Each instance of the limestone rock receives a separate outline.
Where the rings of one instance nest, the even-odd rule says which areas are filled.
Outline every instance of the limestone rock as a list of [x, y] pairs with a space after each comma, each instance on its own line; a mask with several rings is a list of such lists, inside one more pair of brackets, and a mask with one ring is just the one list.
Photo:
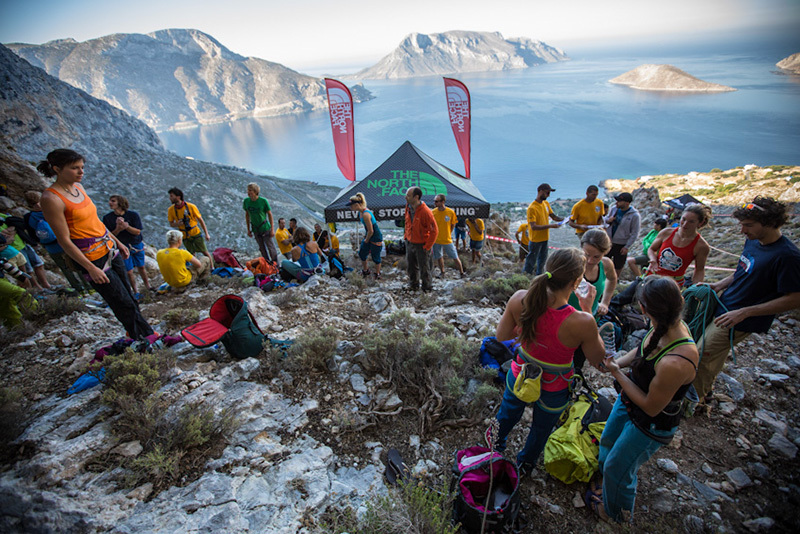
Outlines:
[[722, 85], [703, 81], [671, 65], [664, 65], [644, 64], [611, 80], [610, 83], [630, 86], [635, 89], [650, 91], [695, 92], [720, 92], [735, 91], [736, 89]]

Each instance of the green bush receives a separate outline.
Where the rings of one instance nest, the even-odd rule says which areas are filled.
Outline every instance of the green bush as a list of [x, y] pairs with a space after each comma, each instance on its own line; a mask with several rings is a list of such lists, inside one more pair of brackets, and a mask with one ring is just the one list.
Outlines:
[[14, 387], [2, 387], [0, 390], [0, 444], [4, 444], [13, 440], [19, 435], [22, 429], [21, 424], [23, 420], [23, 409], [20, 401], [23, 397], [22, 392], [18, 389]]
[[274, 305], [283, 309], [288, 308], [292, 308], [300, 306], [306, 302], [306, 298], [303, 293], [295, 288], [288, 288], [275, 293], [272, 299]]
[[784, 165], [772, 165], [767, 168], [769, 168], [773, 171], [778, 172], [792, 168], [792, 166]]
[[147, 482], [152, 482], [155, 488], [167, 487], [178, 477], [182, 455], [181, 451], [167, 450], [157, 444], [153, 449], [143, 453], [127, 462], [128, 472], [125, 479], [125, 485], [132, 488]]
[[327, 363], [332, 358], [339, 340], [338, 330], [332, 327], [324, 327], [320, 329], [312, 329], [298, 337], [288, 350], [289, 357], [288, 362], [292, 369], [301, 370], [327, 371]]
[[451, 525], [451, 515], [453, 496], [442, 484], [437, 487], [431, 488], [412, 480], [400, 484], [398, 490], [390, 490], [397, 495], [382, 496], [375, 501], [368, 503], [366, 512], [355, 531], [361, 534], [373, 533], [390, 534], [405, 534], [409, 533], [430, 534], [456, 534], [460, 527]]
[[478, 302], [484, 298], [488, 298], [491, 303], [498, 304], [503, 304], [517, 291], [521, 289], [527, 289], [530, 284], [530, 279], [527, 275], [520, 273], [514, 273], [510, 277], [490, 278], [474, 283], [468, 283], [454, 289], [452, 293], [454, 302], [461, 304]]
[[799, 180], [800, 182], [800, 175], [796, 176], [792, 176], [789, 180], [789, 183], [793, 184], [798, 182]]
[[31, 321], [38, 325], [42, 325], [55, 318], [66, 316], [76, 312], [86, 311], [87, 307], [82, 299], [76, 297], [60, 296], [52, 296], [47, 296], [43, 299], [38, 301], [38, 306], [31, 309], [30, 314], [25, 314]]
[[722, 171], [722, 170], [718, 168], [714, 168], [709, 171], [711, 173], [721, 173]]

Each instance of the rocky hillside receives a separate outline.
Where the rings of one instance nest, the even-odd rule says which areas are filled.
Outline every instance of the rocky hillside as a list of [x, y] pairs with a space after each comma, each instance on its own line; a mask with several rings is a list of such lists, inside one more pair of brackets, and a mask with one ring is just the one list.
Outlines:
[[187, 200], [197, 204], [207, 222], [212, 238], [211, 247], [226, 246], [240, 250], [254, 250], [254, 240], [246, 238], [241, 203], [246, 194], [246, 184], [255, 181], [262, 186], [262, 195], [269, 199], [276, 216], [297, 218], [308, 228], [321, 219], [323, 208], [336, 196], [337, 188], [305, 182], [255, 175], [242, 169], [186, 159], [164, 149], [155, 133], [143, 123], [116, 108], [48, 75], [0, 45], [0, 137], [0, 175], [8, 185], [12, 200], [22, 206], [22, 192], [32, 188], [42, 190], [48, 183], [32, 167], [50, 151], [59, 147], [72, 148], [86, 156], [86, 175], [82, 183], [96, 203], [101, 214], [105, 212], [107, 196], [120, 193], [130, 199], [132, 209], [139, 212], [145, 224], [145, 241], [161, 246], [164, 232], [169, 228], [165, 216], [169, 203], [166, 190], [177, 186], [185, 192]]
[[[13, 43], [7, 46], [32, 64], [67, 83], [136, 117], [157, 130], [228, 121], [246, 117], [264, 117], [327, 108], [324, 80], [298, 73], [282, 65], [257, 58], [241, 56], [231, 51], [209, 35], [193, 29], [168, 29], [146, 34], [114, 34], [83, 42], [67, 39], [53, 41], [40, 45]], [[369, 100], [372, 95], [362, 86], [352, 87], [355, 101]]]
[[[377, 532], [366, 510], [390, 513], [381, 499], [390, 492], [382, 476], [388, 449], [397, 448], [413, 473], [431, 487], [447, 486], [454, 451], [482, 441], [486, 425], [496, 413], [503, 390], [486, 374], [474, 374], [480, 340], [494, 331], [509, 292], [520, 282], [515, 254], [499, 254], [487, 246], [483, 268], [466, 262], [469, 277], [462, 279], [451, 269], [430, 294], [406, 293], [402, 259], [388, 256], [381, 282], [354, 276], [339, 280], [317, 275], [302, 286], [265, 292], [214, 277], [182, 294], [152, 295], [141, 304], [144, 315], [159, 333], [173, 333], [207, 315], [210, 304], [225, 292], [244, 296], [259, 326], [274, 339], [294, 339], [299, 348], [284, 359], [267, 350], [256, 358], [234, 361], [223, 348], [195, 349], [183, 342], [157, 353], [154, 365], [160, 364], [158, 424], [130, 409], [121, 411], [101, 385], [69, 397], [65, 389], [87, 366], [95, 351], [123, 334], [107, 309], [57, 307], [36, 325], [15, 333], [2, 332], [6, 341], [0, 349], [0, 411], [4, 441], [0, 478], [0, 528], [7, 532], [336, 532], [368, 531]], [[736, 349], [737, 358], [718, 379], [710, 412], [682, 422], [680, 435], [640, 470], [633, 532], [796, 532], [800, 525], [792, 507], [800, 502], [799, 460], [800, 420], [796, 398], [800, 380], [800, 328], [796, 314], [783, 314], [766, 335], [756, 335]], [[581, 503], [584, 484], [563, 485], [540, 468], [521, 484], [523, 532], [588, 532], [597, 529], [595, 520]], [[228, 420], [223, 440], [215, 430], [205, 447], [154, 449], [168, 435], [187, 446], [187, 435], [167, 431], [196, 421], [196, 432], [214, 430], [189, 417], [190, 412]], [[530, 421], [527, 415], [510, 435], [509, 456], [522, 448]], [[728, 218], [714, 222], [715, 239], [736, 238], [736, 225]], [[604, 394], [614, 396], [610, 380], [589, 369], [589, 381]], [[135, 440], [151, 424], [166, 434]], [[357, 268], [353, 249], [343, 246], [346, 262]], [[394, 493], [388, 502], [398, 507], [404, 499]], [[131, 416], [141, 425], [131, 429]]]
[[612, 79], [610, 83], [628, 86], [635, 89], [650, 91], [693, 92], [727, 92], [737, 90], [734, 88], [701, 80], [671, 65], [665, 65], [645, 64]]
[[640, 187], [656, 188], [662, 201], [688, 193], [699, 200], [713, 206], [736, 206], [749, 201], [756, 195], [772, 196], [783, 202], [795, 204], [800, 201], [800, 166], [776, 165], [760, 167], [753, 164], [724, 171], [720, 169], [713, 169], [707, 172], [692, 172], [686, 175], [670, 174], [640, 177], [634, 180], [605, 180], [600, 184], [609, 192], [631, 192]]
[[776, 64], [778, 67], [792, 73], [796, 74], [800, 74], [800, 53], [795, 53], [783, 59]]
[[451, 31], [443, 33], [429, 34], [413, 33], [406, 36], [396, 49], [373, 66], [358, 72], [353, 77], [365, 79], [389, 79], [471, 72], [503, 70], [525, 68], [545, 63], [569, 60], [564, 52], [543, 42], [526, 38], [512, 38], [506, 39], [498, 32]]

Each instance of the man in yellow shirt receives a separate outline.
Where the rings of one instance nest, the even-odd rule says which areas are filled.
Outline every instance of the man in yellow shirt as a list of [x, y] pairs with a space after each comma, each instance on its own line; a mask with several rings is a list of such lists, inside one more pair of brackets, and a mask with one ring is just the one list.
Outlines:
[[573, 206], [568, 224], [572, 227], [576, 229], [576, 234], [579, 238], [592, 226], [603, 224], [603, 218], [605, 214], [605, 207], [602, 200], [598, 199], [599, 189], [594, 185], [590, 185], [586, 191], [586, 198], [579, 201]]
[[156, 259], [163, 278], [170, 288], [183, 288], [189, 285], [195, 277], [201, 276], [210, 271], [210, 262], [204, 257], [202, 262], [186, 250], [180, 248], [183, 240], [181, 231], [169, 230], [166, 235], [168, 247], [157, 252]]
[[516, 239], [520, 245], [519, 250], [519, 260], [520, 262], [524, 261], [528, 254], [528, 246], [529, 242], [528, 235], [528, 226], [527, 222], [520, 225], [515, 235]]
[[470, 238], [470, 248], [472, 252], [472, 263], [480, 262], [482, 266], [482, 253], [480, 252], [484, 244], [485, 238], [485, 225], [483, 220], [470, 215], [465, 222], [468, 229]]
[[528, 254], [523, 269], [525, 273], [531, 274], [535, 271], [536, 275], [543, 274], [548, 253], [549, 228], [558, 228], [559, 224], [551, 224], [547, 221], [551, 219], [558, 222], [563, 221], [563, 217], [556, 216], [547, 200], [551, 192], [556, 190], [546, 183], [542, 183], [537, 189], [537, 198], [529, 206], [527, 211], [528, 233], [529, 242], [528, 247]]
[[433, 253], [433, 259], [437, 261], [440, 269], [440, 278], [444, 278], [444, 254], [453, 259], [454, 259], [462, 278], [466, 275], [452, 240], [452, 233], [457, 221], [455, 211], [445, 206], [446, 195], [440, 194], [434, 198], [435, 208], [433, 211], [433, 216], [436, 222], [438, 230], [438, 234], [432, 249]]
[[[204, 254], [209, 260], [213, 269], [214, 264], [213, 259], [207, 248], [206, 242], [211, 239], [205, 223], [199, 211], [195, 205], [184, 201], [184, 194], [179, 188], [173, 188], [168, 191], [171, 205], [168, 209], [168, 220], [171, 226], [178, 229], [183, 233], [184, 243], [187, 250], [193, 254], [198, 253]], [[205, 236], [205, 241], [202, 234], [202, 232]]]
[[292, 259], [288, 256], [293, 247], [292, 240], [292, 236], [290, 232], [286, 227], [286, 223], [284, 218], [279, 218], [278, 223], [278, 228], [275, 232], [275, 239], [281, 252], [287, 259]]

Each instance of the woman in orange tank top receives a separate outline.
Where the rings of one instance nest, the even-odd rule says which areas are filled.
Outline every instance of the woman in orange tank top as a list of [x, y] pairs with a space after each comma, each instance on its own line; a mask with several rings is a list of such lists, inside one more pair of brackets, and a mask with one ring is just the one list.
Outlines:
[[57, 177], [53, 185], [45, 190], [41, 198], [41, 204], [45, 219], [51, 227], [60, 246], [96, 291], [100, 294], [133, 339], [139, 339], [153, 334], [153, 330], [142, 316], [129, 284], [122, 259], [128, 256], [129, 252], [105, 226], [98, 217], [96, 207], [80, 184], [84, 173], [84, 158], [74, 150], [58, 149], [49, 153], [46, 160], [41, 161], [37, 168], [45, 177]]

